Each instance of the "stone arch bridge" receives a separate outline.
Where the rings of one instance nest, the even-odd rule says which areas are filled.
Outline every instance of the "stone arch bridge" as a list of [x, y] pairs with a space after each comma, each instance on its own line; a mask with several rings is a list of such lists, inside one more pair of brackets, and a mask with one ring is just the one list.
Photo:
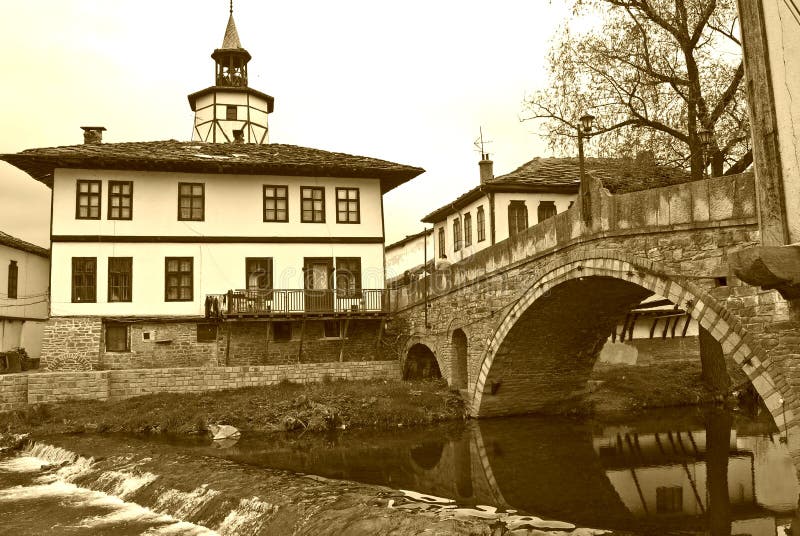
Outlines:
[[597, 355], [616, 325], [642, 300], [654, 294], [666, 298], [697, 321], [701, 329], [701, 357], [705, 375], [724, 383], [726, 357], [746, 374], [772, 414], [780, 432], [789, 435], [795, 459], [800, 459], [800, 315], [797, 307], [775, 290], [766, 290], [743, 283], [728, 266], [728, 256], [760, 243], [754, 180], [750, 173], [613, 196], [595, 182], [589, 190], [591, 218], [583, 218], [579, 205], [411, 285], [396, 289], [391, 297], [392, 315], [387, 334], [403, 360], [410, 350], [430, 349], [443, 375], [453, 387], [463, 389], [473, 417], [508, 415], [538, 411], [583, 393]]

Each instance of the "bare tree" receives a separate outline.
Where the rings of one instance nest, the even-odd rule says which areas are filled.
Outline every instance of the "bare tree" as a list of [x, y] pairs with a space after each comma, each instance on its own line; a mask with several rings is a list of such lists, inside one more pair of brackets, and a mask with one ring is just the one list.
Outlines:
[[[539, 119], [552, 150], [573, 153], [578, 118], [587, 111], [598, 117], [598, 136], [594, 143], [601, 156], [631, 156], [642, 150], [652, 151], [660, 163], [691, 169], [692, 179], [701, 179], [708, 164], [715, 175], [743, 172], [752, 162], [747, 104], [743, 79], [744, 74], [735, 0], [573, 0], [574, 23], [589, 27], [584, 29], [565, 27], [558, 32], [549, 54], [550, 83], [526, 99], [524, 120]], [[714, 135], [706, 160], [698, 133], [704, 128], [711, 130]]]

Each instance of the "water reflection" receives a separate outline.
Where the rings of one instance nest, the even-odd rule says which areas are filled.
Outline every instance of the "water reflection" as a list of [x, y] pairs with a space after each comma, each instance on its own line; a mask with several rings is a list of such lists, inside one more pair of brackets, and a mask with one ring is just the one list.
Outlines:
[[787, 449], [767, 423], [736, 421], [724, 411], [697, 415], [677, 415], [673, 412], [611, 426], [585, 422], [532, 418], [484, 420], [456, 430], [452, 426], [423, 431], [388, 433], [379, 438], [351, 434], [311, 440], [275, 442], [267, 437], [245, 437], [232, 449], [213, 454], [242, 462], [402, 488], [454, 499], [462, 505], [490, 505], [588, 526], [631, 530], [646, 534], [691, 534], [773, 536], [790, 535], [798, 496], [797, 475]]

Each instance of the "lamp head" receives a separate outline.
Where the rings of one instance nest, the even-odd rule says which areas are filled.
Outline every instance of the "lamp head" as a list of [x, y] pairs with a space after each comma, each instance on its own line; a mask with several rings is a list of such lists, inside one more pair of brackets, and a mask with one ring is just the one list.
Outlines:
[[705, 127], [701, 127], [697, 132], [698, 136], [703, 147], [706, 149], [710, 146], [712, 141], [713, 131]]
[[581, 131], [587, 133], [591, 131], [593, 126], [593, 122], [596, 116], [587, 113], [580, 117], [580, 127]]

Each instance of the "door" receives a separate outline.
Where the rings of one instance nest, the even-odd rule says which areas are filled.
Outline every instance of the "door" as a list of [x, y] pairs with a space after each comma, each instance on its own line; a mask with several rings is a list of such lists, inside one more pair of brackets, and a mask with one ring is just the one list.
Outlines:
[[304, 266], [305, 278], [305, 312], [324, 312], [333, 310], [333, 292], [331, 282], [333, 271], [333, 258], [305, 258]]

